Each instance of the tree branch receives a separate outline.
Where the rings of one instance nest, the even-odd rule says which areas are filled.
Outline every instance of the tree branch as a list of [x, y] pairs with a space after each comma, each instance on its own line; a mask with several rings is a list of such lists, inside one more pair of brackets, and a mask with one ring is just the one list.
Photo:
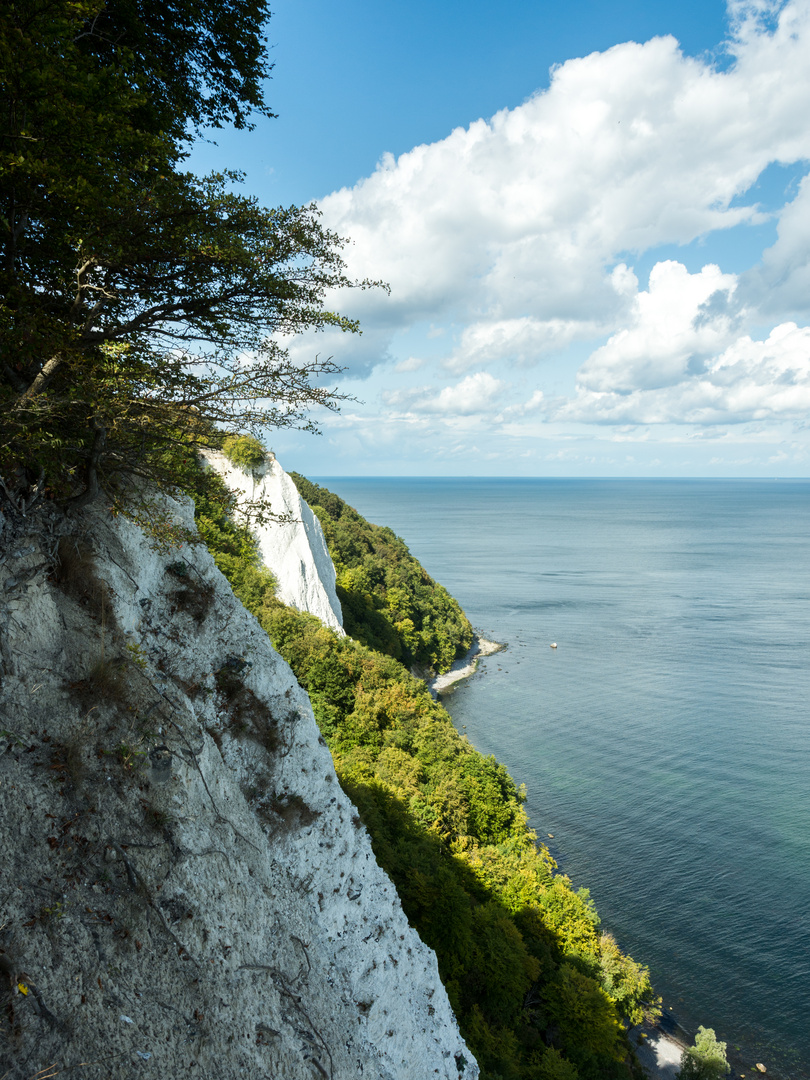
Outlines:
[[22, 394], [19, 404], [26, 403], [43, 391], [50, 382], [57, 371], [64, 361], [64, 354], [58, 353], [47, 361], [26, 391]]

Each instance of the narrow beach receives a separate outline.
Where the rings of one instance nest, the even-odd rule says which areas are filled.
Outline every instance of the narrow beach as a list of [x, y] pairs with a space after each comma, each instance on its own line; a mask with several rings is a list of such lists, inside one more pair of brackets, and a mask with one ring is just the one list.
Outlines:
[[475, 634], [470, 648], [465, 656], [455, 661], [448, 672], [437, 676], [427, 681], [428, 688], [435, 697], [443, 691], [474, 673], [480, 659], [506, 649], [506, 645], [485, 639]]
[[644, 1023], [632, 1029], [629, 1034], [631, 1041], [635, 1046], [638, 1059], [650, 1080], [675, 1080], [680, 1068], [682, 1052], [687, 1046], [672, 1035], [665, 1032], [660, 1026]]

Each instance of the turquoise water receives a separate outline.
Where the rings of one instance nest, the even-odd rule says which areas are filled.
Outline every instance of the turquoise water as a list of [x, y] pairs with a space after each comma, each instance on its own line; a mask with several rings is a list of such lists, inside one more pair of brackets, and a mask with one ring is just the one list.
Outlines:
[[322, 482], [370, 519], [394, 528], [430, 573], [456, 596], [479, 631], [510, 646], [444, 700], [458, 725], [484, 753], [494, 753], [527, 788], [530, 820], [575, 884], [589, 887], [603, 920], [626, 950], [649, 966], [667, 1013], [692, 1033], [700, 1023], [714, 1028], [736, 1053], [737, 1076], [762, 1061], [774, 1077], [810, 1078], [810, 481], [507, 480], [321, 478]]

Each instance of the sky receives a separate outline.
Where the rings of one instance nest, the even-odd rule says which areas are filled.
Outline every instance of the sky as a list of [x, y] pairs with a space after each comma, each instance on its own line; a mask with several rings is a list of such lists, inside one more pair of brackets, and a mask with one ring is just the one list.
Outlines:
[[645, 0], [572, 0], [568, 3], [399, 0], [277, 0], [267, 36], [275, 66], [266, 95], [278, 118], [193, 148], [190, 166], [200, 172], [226, 167], [244, 171], [246, 191], [270, 206], [317, 201], [326, 225], [350, 240], [344, 252], [350, 277], [386, 280], [391, 290], [353, 290], [327, 297], [328, 307], [360, 321], [364, 333], [307, 335], [284, 343], [303, 365], [320, 353], [345, 368], [338, 388], [353, 397], [338, 414], [320, 413], [321, 436], [278, 430], [267, 437], [285, 467], [310, 475], [709, 476], [805, 477], [810, 468], [810, 0]]

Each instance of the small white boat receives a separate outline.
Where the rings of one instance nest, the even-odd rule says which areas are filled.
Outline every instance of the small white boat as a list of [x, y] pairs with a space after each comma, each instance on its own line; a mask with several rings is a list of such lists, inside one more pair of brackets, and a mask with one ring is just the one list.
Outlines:
[[553, 649], [557, 649], [557, 647], [558, 647], [556, 642], [554, 642], [550, 644], [550, 647]]

